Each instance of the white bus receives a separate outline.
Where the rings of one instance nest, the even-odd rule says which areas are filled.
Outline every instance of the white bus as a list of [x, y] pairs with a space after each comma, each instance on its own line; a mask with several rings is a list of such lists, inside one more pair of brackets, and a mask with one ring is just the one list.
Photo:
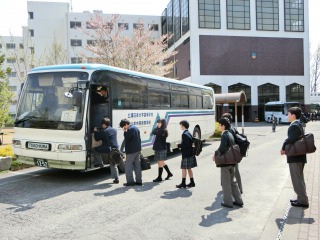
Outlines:
[[[56, 168], [88, 171], [93, 168], [92, 128], [101, 126], [102, 118], [108, 116], [111, 120], [112, 126], [118, 129], [118, 143], [121, 144], [123, 140], [123, 131], [119, 126], [120, 120], [126, 118], [140, 129], [142, 144], [142, 154], [147, 157], [154, 154], [152, 147], [155, 137], [150, 133], [156, 125], [157, 119], [162, 118], [167, 119], [169, 135], [168, 140], [172, 148], [176, 148], [176, 142], [180, 142], [182, 133], [179, 126], [179, 122], [184, 119], [188, 120], [190, 124], [189, 131], [203, 140], [214, 134], [215, 124], [215, 105], [213, 92], [212, 88], [189, 83], [98, 64], [72, 64], [40, 67], [32, 69], [29, 73], [21, 94], [18, 106], [14, 129], [13, 149], [18, 161], [23, 163], [51, 168]], [[91, 104], [92, 91], [98, 87], [108, 87], [108, 102], [101, 104]]]
[[272, 102], [269, 102], [265, 104], [264, 111], [265, 121], [270, 122], [272, 122], [272, 116], [276, 117], [278, 123], [288, 123], [288, 110], [292, 107], [296, 106], [301, 107], [300, 103], [298, 102], [285, 102], [276, 101]]

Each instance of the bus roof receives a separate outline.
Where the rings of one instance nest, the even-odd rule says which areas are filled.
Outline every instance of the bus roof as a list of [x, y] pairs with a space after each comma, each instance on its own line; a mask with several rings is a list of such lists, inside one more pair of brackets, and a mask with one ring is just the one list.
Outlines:
[[141, 77], [144, 77], [157, 80], [169, 82], [177, 84], [182, 84], [188, 86], [196, 87], [204, 89], [213, 90], [211, 87], [209, 87], [192, 83], [177, 80], [158, 76], [139, 72], [120, 68], [102, 64], [93, 64], [86, 63], [82, 64], [72, 64], [56, 65], [44, 66], [38, 67], [31, 69], [29, 73], [54, 71], [63, 70], [83, 70], [81, 71], [88, 70], [94, 71], [99, 70], [107, 70], [120, 73], [133, 75]]
[[268, 102], [264, 104], [267, 105], [274, 105], [289, 104], [297, 104], [295, 103], [300, 104], [299, 102], [286, 102], [278, 101], [274, 101], [272, 102]]

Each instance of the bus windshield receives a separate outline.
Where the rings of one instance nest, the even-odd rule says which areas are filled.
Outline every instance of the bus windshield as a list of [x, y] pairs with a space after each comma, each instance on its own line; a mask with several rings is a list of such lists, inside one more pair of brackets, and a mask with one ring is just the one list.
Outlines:
[[40, 73], [29, 74], [20, 97], [18, 110], [17, 111], [17, 116], [14, 127], [46, 129], [67, 130], [80, 130], [82, 127], [84, 106], [85, 92], [78, 88], [79, 81], [87, 81], [89, 74], [84, 72], [71, 72], [62, 72]]

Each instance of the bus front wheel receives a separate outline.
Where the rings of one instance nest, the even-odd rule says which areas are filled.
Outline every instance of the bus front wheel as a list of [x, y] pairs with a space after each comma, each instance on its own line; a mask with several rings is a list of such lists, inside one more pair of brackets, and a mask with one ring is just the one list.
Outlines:
[[278, 121], [280, 125], [281, 123], [282, 125], [282, 121], [280, 117]]
[[119, 174], [120, 173], [125, 173], [125, 164], [123, 158], [118, 165]]

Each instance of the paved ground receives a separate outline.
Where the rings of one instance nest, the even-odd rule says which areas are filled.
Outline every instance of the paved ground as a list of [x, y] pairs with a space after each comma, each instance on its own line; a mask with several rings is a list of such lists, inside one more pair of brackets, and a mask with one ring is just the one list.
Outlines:
[[[167, 162], [175, 175], [171, 180], [156, 184], [151, 181], [156, 177], [157, 168], [154, 162], [151, 170], [143, 172], [144, 186], [128, 188], [112, 184], [109, 169], [103, 169], [95, 172], [83, 173], [51, 169], [33, 168], [20, 171], [0, 174], [0, 239], [185, 239], [294, 239], [319, 239], [319, 172], [320, 122], [308, 123], [307, 130], [314, 133], [317, 140], [318, 152], [308, 155], [308, 163], [305, 170], [305, 174], [310, 202], [310, 209], [290, 208], [289, 201], [294, 195], [285, 158], [279, 154], [288, 126], [284, 125], [277, 127], [276, 133], [272, 133], [271, 125], [262, 123], [246, 124], [245, 132], [251, 142], [249, 156], [243, 160], [240, 166], [244, 189], [243, 199], [245, 204], [243, 208], [224, 209], [220, 206], [221, 198], [220, 173], [211, 160], [213, 152], [218, 146], [219, 142], [208, 142], [198, 160], [198, 167], [194, 169], [196, 187], [191, 189], [176, 189], [175, 185], [181, 181], [180, 162], [180, 153], [173, 153]], [[125, 182], [125, 175], [120, 176], [121, 183]]]

